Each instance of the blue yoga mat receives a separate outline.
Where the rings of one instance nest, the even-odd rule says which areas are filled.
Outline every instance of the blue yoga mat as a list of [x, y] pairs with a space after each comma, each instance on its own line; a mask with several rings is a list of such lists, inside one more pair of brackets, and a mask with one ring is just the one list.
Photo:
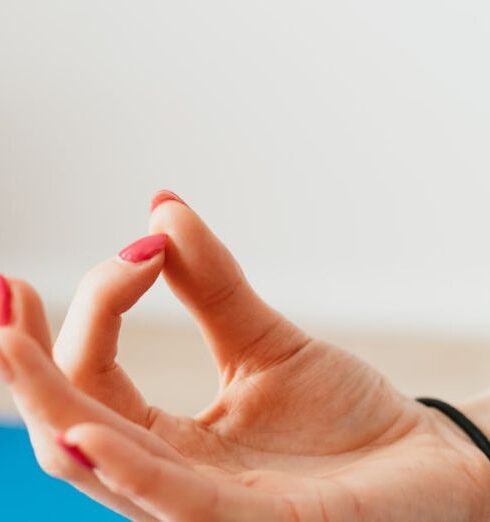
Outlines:
[[26, 431], [23, 427], [0, 426], [0, 521], [18, 521], [35, 522], [39, 521], [58, 522], [65, 522], [88, 521], [94, 522], [125, 521], [126, 519], [102, 507], [89, 499], [67, 484], [52, 478], [43, 473], [36, 461]]

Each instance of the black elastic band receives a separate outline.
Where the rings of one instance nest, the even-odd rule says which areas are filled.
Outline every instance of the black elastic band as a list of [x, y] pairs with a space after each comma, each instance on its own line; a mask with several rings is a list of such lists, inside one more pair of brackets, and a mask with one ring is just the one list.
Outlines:
[[441, 400], [432, 398], [421, 397], [416, 399], [419, 402], [427, 406], [436, 408], [445, 414], [455, 422], [470, 438], [487, 457], [490, 461], [490, 441], [487, 437], [474, 423], [458, 410], [449, 404]]

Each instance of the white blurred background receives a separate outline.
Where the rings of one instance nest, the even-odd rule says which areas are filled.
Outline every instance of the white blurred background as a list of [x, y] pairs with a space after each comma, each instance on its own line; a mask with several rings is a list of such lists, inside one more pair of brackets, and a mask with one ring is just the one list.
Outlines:
[[[490, 243], [487, 236], [490, 220], [490, 67], [490, 3], [477, 0], [351, 1], [186, 1], [0, 0], [0, 271], [30, 280], [42, 293], [50, 310], [63, 312], [82, 272], [146, 232], [148, 202], [155, 190], [165, 188], [176, 191], [196, 209], [237, 256], [253, 284], [269, 302], [300, 322], [376, 331], [422, 332], [449, 337], [490, 338]], [[137, 313], [151, 317], [183, 318], [184, 312], [162, 285], [138, 305]]]

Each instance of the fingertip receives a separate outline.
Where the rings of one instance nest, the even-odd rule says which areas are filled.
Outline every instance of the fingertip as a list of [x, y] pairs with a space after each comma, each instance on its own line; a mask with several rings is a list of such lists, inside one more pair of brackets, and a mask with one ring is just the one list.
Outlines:
[[104, 425], [95, 423], [80, 423], [69, 428], [63, 433], [59, 434], [56, 438], [59, 445], [76, 461], [86, 467], [96, 468], [100, 471], [112, 466], [111, 462], [120, 460], [121, 455], [126, 455], [126, 459], [135, 446], [142, 450], [138, 445], [116, 430]]
[[72, 426], [63, 432], [56, 435], [55, 439], [58, 445], [76, 461], [86, 467], [95, 468], [96, 456], [100, 451], [104, 451], [104, 447], [100, 448], [101, 443], [103, 444], [107, 436], [108, 428], [96, 423], [84, 422]]
[[62, 434], [59, 434], [55, 437], [55, 441], [60, 449], [73, 461], [79, 465], [90, 470], [95, 469], [95, 464], [92, 459], [87, 456], [84, 451], [81, 450], [78, 444], [71, 442]]
[[58, 434], [67, 444], [76, 445], [82, 447], [90, 448], [95, 446], [110, 438], [110, 436], [114, 431], [113, 429], [105, 425], [95, 422], [82, 422], [71, 426], [62, 433]]
[[192, 237], [197, 224], [199, 220], [197, 215], [186, 207], [181, 205], [161, 205], [152, 212], [149, 218], [149, 225], [148, 229], [150, 234], [167, 233], [169, 237], [165, 253], [169, 254], [181, 240], [182, 237], [187, 237], [188, 240], [193, 241]]
[[156, 233], [141, 238], [133, 242], [119, 251], [117, 258], [123, 261], [133, 264], [138, 264], [151, 259], [161, 253], [164, 253], [168, 238], [167, 234], [163, 233]]
[[10, 283], [6, 277], [2, 274], [0, 274], [0, 326], [4, 326], [8, 325], [11, 321], [12, 317], [12, 308], [11, 304], [12, 298], [12, 293]]
[[14, 314], [14, 307], [18, 308], [20, 303], [25, 307], [32, 307], [39, 309], [43, 307], [41, 298], [33, 286], [26, 281], [21, 279], [8, 277], [0, 273], [0, 326], [7, 326], [14, 323], [19, 314]]
[[[100, 263], [88, 271], [81, 279], [67, 317], [73, 318], [77, 326], [83, 327], [79, 319], [83, 316], [85, 323], [85, 330], [93, 318], [99, 318], [100, 311], [113, 316], [118, 316], [125, 312], [138, 301], [141, 296], [148, 290], [158, 277], [165, 263], [165, 250], [168, 239], [167, 234], [154, 234], [137, 240], [121, 250], [119, 254]], [[97, 325], [104, 329], [107, 325], [102, 324], [99, 319]]]
[[156, 193], [153, 197], [150, 203], [150, 214], [158, 207], [164, 203], [168, 201], [175, 201], [189, 207], [189, 205], [179, 196], [175, 193], [169, 190], [161, 190]]
[[0, 326], [4, 327], [9, 326], [16, 327], [37, 340], [45, 351], [49, 353], [51, 349], [51, 336], [42, 299], [36, 290], [31, 284], [24, 280], [16, 278], [7, 278], [4, 276], [0, 276]]

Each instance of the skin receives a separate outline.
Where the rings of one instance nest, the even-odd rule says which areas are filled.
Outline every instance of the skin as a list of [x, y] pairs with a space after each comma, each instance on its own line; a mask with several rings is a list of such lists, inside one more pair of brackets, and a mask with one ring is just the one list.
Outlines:
[[[13, 323], [0, 328], [0, 355], [8, 385], [28, 427], [38, 460], [45, 472], [65, 480], [93, 498], [135, 521], [238, 521], [337, 522], [418, 521], [473, 522], [490, 520], [490, 467], [486, 456], [443, 414], [399, 393], [383, 375], [346, 351], [310, 336], [265, 303], [252, 289], [234, 258], [192, 209], [177, 201], [167, 201], [151, 212], [150, 233], [165, 232], [169, 237], [166, 251], [138, 265], [112, 257], [89, 272], [80, 283], [57, 341], [52, 345], [41, 301], [35, 291], [23, 281], [8, 279], [13, 293]], [[147, 403], [115, 360], [121, 317], [161, 275], [194, 318], [216, 362], [221, 380], [219, 392], [210, 406], [193, 418], [173, 416]], [[488, 397], [484, 396], [458, 406], [486, 430], [490, 428]], [[80, 466], [56, 444], [55, 439], [61, 432], [68, 443], [75, 445], [96, 465], [94, 470]]]

